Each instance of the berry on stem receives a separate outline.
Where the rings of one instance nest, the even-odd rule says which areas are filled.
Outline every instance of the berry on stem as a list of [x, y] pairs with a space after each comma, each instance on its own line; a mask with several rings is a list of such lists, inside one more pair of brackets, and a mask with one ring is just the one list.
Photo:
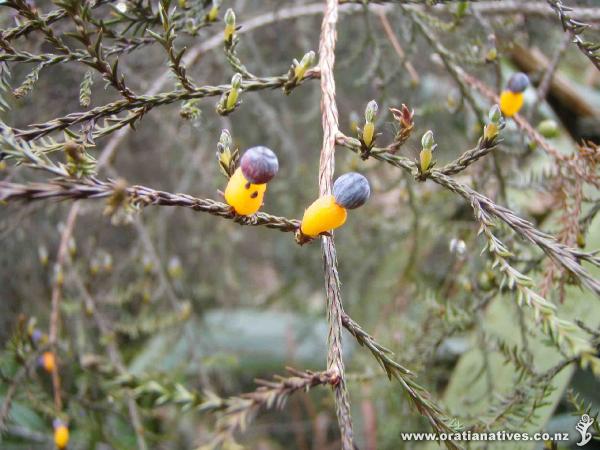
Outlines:
[[69, 430], [66, 424], [59, 419], [55, 419], [53, 423], [54, 433], [54, 441], [55, 445], [59, 450], [63, 450], [67, 447], [69, 440]]
[[523, 92], [525, 91], [529, 84], [529, 77], [525, 74], [520, 72], [512, 75], [508, 82], [505, 90], [501, 93], [500, 100], [500, 108], [505, 117], [511, 117], [518, 113], [523, 106], [524, 98]]
[[272, 179], [276, 174], [279, 166], [277, 158], [273, 151], [263, 146], [249, 148], [242, 157], [240, 166], [235, 170], [228, 183], [224, 194], [226, 202], [240, 215], [250, 215], [256, 213], [262, 205], [265, 191], [267, 187], [266, 183]]
[[56, 366], [56, 361], [54, 353], [50, 351], [45, 351], [40, 357], [38, 361], [39, 364], [46, 372], [51, 373], [55, 370]]
[[240, 166], [244, 175], [248, 181], [254, 184], [263, 184], [268, 182], [275, 176], [278, 171], [279, 166], [277, 158], [273, 151], [266, 147], [262, 146], [257, 146], [249, 149], [242, 155]]
[[333, 195], [337, 204], [347, 209], [355, 209], [363, 205], [367, 201], [370, 196], [370, 187], [367, 179], [361, 174], [355, 172], [351, 172], [338, 177], [333, 186]]
[[335, 181], [333, 188], [333, 194], [320, 197], [315, 201], [305, 210], [300, 229], [303, 234], [313, 238], [327, 232], [340, 227], [344, 224], [347, 218], [347, 209], [354, 209], [364, 204], [370, 196], [370, 187], [366, 178], [362, 175], [355, 172], [351, 172], [341, 176]]
[[515, 93], [524, 92], [529, 85], [530, 82], [528, 76], [524, 73], [518, 72], [513, 74], [507, 83], [507, 89]]

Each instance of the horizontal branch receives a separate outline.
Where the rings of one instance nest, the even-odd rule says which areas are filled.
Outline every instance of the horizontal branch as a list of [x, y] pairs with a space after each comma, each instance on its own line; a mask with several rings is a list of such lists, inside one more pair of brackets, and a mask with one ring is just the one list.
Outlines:
[[[499, 15], [522, 14], [528, 16], [536, 16], [548, 19], [553, 19], [555, 14], [551, 7], [547, 4], [532, 1], [524, 2], [522, 0], [500, 1], [481, 1], [472, 3], [470, 6], [474, 11], [487, 15]], [[571, 16], [579, 20], [594, 21], [600, 21], [600, 8], [586, 7], [576, 7], [570, 13]]]
[[214, 413], [218, 415], [216, 428], [211, 448], [215, 448], [231, 439], [236, 431], [243, 431], [262, 409], [283, 408], [289, 397], [298, 392], [307, 392], [311, 389], [318, 386], [336, 386], [339, 382], [339, 376], [327, 371], [315, 372], [308, 370], [299, 370], [287, 367], [290, 376], [286, 377], [276, 375], [273, 380], [254, 380], [259, 387], [251, 392], [224, 398], [209, 390], [201, 391], [189, 389], [179, 383], [158, 379], [146, 379], [137, 377], [129, 372], [120, 374], [106, 363], [93, 368], [97, 370], [108, 370], [117, 377], [110, 383], [125, 390], [138, 398], [142, 397], [154, 407], [162, 407], [166, 404], [174, 404], [185, 410], [193, 409], [203, 413]]
[[453, 175], [459, 173], [469, 167], [469, 166], [485, 156], [495, 150], [500, 141], [495, 139], [491, 141], [483, 138], [479, 142], [477, 146], [462, 153], [458, 158], [437, 170], [446, 175]]
[[261, 386], [254, 391], [225, 399], [219, 398], [213, 395], [207, 401], [200, 405], [199, 409], [203, 411], [219, 410], [223, 411], [217, 422], [217, 428], [216, 435], [211, 443], [217, 446], [231, 439], [236, 431], [245, 429], [249, 422], [251, 422], [261, 409], [274, 408], [282, 409], [291, 395], [297, 392], [305, 392], [314, 387], [323, 385], [338, 386], [340, 379], [338, 375], [328, 371], [318, 372], [296, 370], [288, 367], [287, 369], [292, 376], [288, 377], [275, 376], [275, 380], [255, 380]]
[[[210, 97], [219, 97], [231, 90], [231, 84], [215, 86], [203, 86], [193, 91], [180, 90], [147, 96], [139, 96], [132, 99], [123, 99], [82, 112], [73, 113], [42, 123], [30, 125], [26, 130], [14, 130], [17, 136], [26, 140], [36, 139], [52, 132], [62, 130], [76, 124], [99, 119], [117, 114], [123, 111], [143, 108], [147, 112], [155, 107], [180, 101]], [[260, 78], [242, 82], [241, 90], [248, 92], [282, 87], [288, 80], [288, 75]], [[307, 72], [300, 84], [308, 79], [319, 78], [319, 72], [316, 68]]]
[[[468, 186], [458, 182], [440, 170], [433, 169], [425, 176], [429, 179], [466, 199], [476, 211], [480, 209], [507, 224], [511, 229], [531, 243], [537, 245], [544, 253], [579, 279], [582, 283], [600, 297], [600, 282], [591, 275], [581, 266], [581, 261], [586, 261], [596, 266], [600, 266], [600, 258], [593, 255], [561, 244], [552, 236], [539, 230], [530, 222], [517, 216], [514, 212], [502, 206], [496, 204], [489, 198], [477, 192]], [[421, 179], [422, 175], [418, 173], [417, 164], [408, 158], [388, 153], [384, 148], [373, 149], [372, 157], [403, 169], [410, 173], [417, 179]], [[338, 133], [337, 144], [357, 153], [360, 153], [360, 144], [357, 140]]]
[[[67, 12], [64, 8], [59, 8], [44, 15], [40, 16], [40, 20], [28, 20], [24, 21], [15, 27], [10, 29], [4, 30], [0, 37], [8, 41], [17, 38], [21, 36], [25, 36], [31, 32], [42, 27], [47, 26], [68, 16]], [[115, 0], [97, 0], [90, 2], [90, 8], [95, 8], [104, 4]]]
[[0, 181], [0, 201], [21, 200], [30, 201], [48, 199], [109, 199], [112, 204], [122, 193], [124, 198], [123, 204], [116, 207], [130, 205], [139, 208], [151, 205], [184, 207], [234, 221], [240, 225], [257, 226], [264, 226], [286, 232], [295, 232], [299, 229], [300, 221], [276, 216], [261, 212], [248, 216], [237, 215], [229, 205], [210, 199], [197, 198], [186, 194], [177, 194], [161, 191], [138, 185], [127, 187], [123, 190], [119, 187], [118, 182], [94, 179], [82, 180], [58, 179], [48, 183], [38, 183], [20, 184]]
[[[556, 15], [552, 8], [547, 4], [538, 1], [506, 0], [501, 1], [495, 0], [475, 0], [470, 2], [469, 7], [477, 13], [485, 15], [507, 15], [520, 14], [528, 16], [535, 16], [547, 19], [553, 19]], [[395, 3], [407, 5], [407, 8], [415, 10], [423, 10], [423, 6], [418, 3], [425, 4], [427, 8], [430, 4], [446, 4], [452, 7], [455, 2], [454, 0], [436, 0], [432, 1], [422, 0], [369, 0], [365, 2], [364, 0], [339, 0], [342, 6], [350, 3], [387, 4], [391, 4]], [[573, 7], [569, 14], [572, 18], [583, 21], [597, 22], [600, 21], [600, 8], [592, 7]]]

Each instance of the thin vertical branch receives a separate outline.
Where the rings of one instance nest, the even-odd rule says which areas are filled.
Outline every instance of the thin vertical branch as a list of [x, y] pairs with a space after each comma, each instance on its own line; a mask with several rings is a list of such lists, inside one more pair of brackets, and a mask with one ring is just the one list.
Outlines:
[[[353, 450], [353, 434], [349, 398], [344, 375], [344, 366], [342, 354], [342, 316], [343, 310], [337, 266], [336, 251], [333, 237], [323, 236], [322, 243], [327, 301], [327, 315], [329, 324], [327, 370], [336, 375], [339, 380], [335, 387], [336, 413], [341, 434], [342, 450]], [[326, 0], [326, 4], [319, 44], [321, 79], [321, 104], [323, 135], [323, 144], [320, 157], [319, 176], [319, 187], [320, 195], [329, 195], [331, 191], [334, 168], [335, 141], [338, 130], [338, 113], [335, 96], [335, 82], [333, 72], [335, 59], [336, 28], [338, 16], [338, 7], [337, 0]]]
[[406, 55], [398, 39], [395, 34], [391, 25], [383, 8], [378, 8], [377, 12], [385, 32], [391, 44], [404, 66], [410, 77], [413, 84], [417, 86], [420, 82], [420, 78], [412, 63], [406, 57]]
[[[79, 203], [75, 203], [70, 210], [65, 227], [62, 232], [55, 268], [55, 277], [52, 289], [51, 304], [51, 310], [49, 336], [49, 344], [52, 352], [57, 356], [57, 343], [60, 321], [60, 304], [62, 295], [63, 277], [63, 268], [68, 252], [68, 244], [73, 231], [79, 209]], [[57, 361], [52, 371], [52, 381], [55, 411], [57, 415], [62, 410], [61, 387]]]

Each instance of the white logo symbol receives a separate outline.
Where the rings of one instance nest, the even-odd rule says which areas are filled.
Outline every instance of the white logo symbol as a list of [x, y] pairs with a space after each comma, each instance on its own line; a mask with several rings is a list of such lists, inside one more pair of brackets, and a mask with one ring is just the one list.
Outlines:
[[581, 441], [576, 444], [579, 446], [583, 446], [589, 442], [592, 437], [591, 433], [587, 432], [590, 427], [595, 419], [586, 414], [584, 414], [574, 428], [581, 434]]

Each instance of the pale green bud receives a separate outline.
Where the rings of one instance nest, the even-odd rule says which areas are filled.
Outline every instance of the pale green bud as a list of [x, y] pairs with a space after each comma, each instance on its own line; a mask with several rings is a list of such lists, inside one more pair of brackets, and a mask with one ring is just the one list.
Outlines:
[[227, 129], [223, 129], [220, 136], [219, 141], [219, 142], [223, 148], [229, 148], [232, 144], [232, 138], [230, 133]]
[[235, 25], [236, 19], [236, 17], [234, 12], [230, 7], [226, 12], [224, 18], [224, 20], [225, 24], [231, 26]]
[[242, 76], [240, 73], [235, 73], [231, 80], [231, 82], [232, 89], [238, 90], [241, 86], [242, 80]]
[[315, 52], [311, 50], [304, 55], [300, 63], [301, 66], [306, 69], [310, 67], [315, 64], [314, 63], [316, 58], [316, 56]]
[[421, 142], [422, 148], [425, 149], [433, 150], [435, 146], [435, 142], [432, 130], [428, 130], [422, 137]]
[[490, 110], [488, 116], [490, 122], [495, 124], [499, 124], [502, 118], [502, 114], [500, 109], [498, 105], [494, 104]]
[[378, 105], [375, 100], [371, 100], [367, 105], [365, 111], [365, 118], [366, 122], [373, 122], [378, 111]]

